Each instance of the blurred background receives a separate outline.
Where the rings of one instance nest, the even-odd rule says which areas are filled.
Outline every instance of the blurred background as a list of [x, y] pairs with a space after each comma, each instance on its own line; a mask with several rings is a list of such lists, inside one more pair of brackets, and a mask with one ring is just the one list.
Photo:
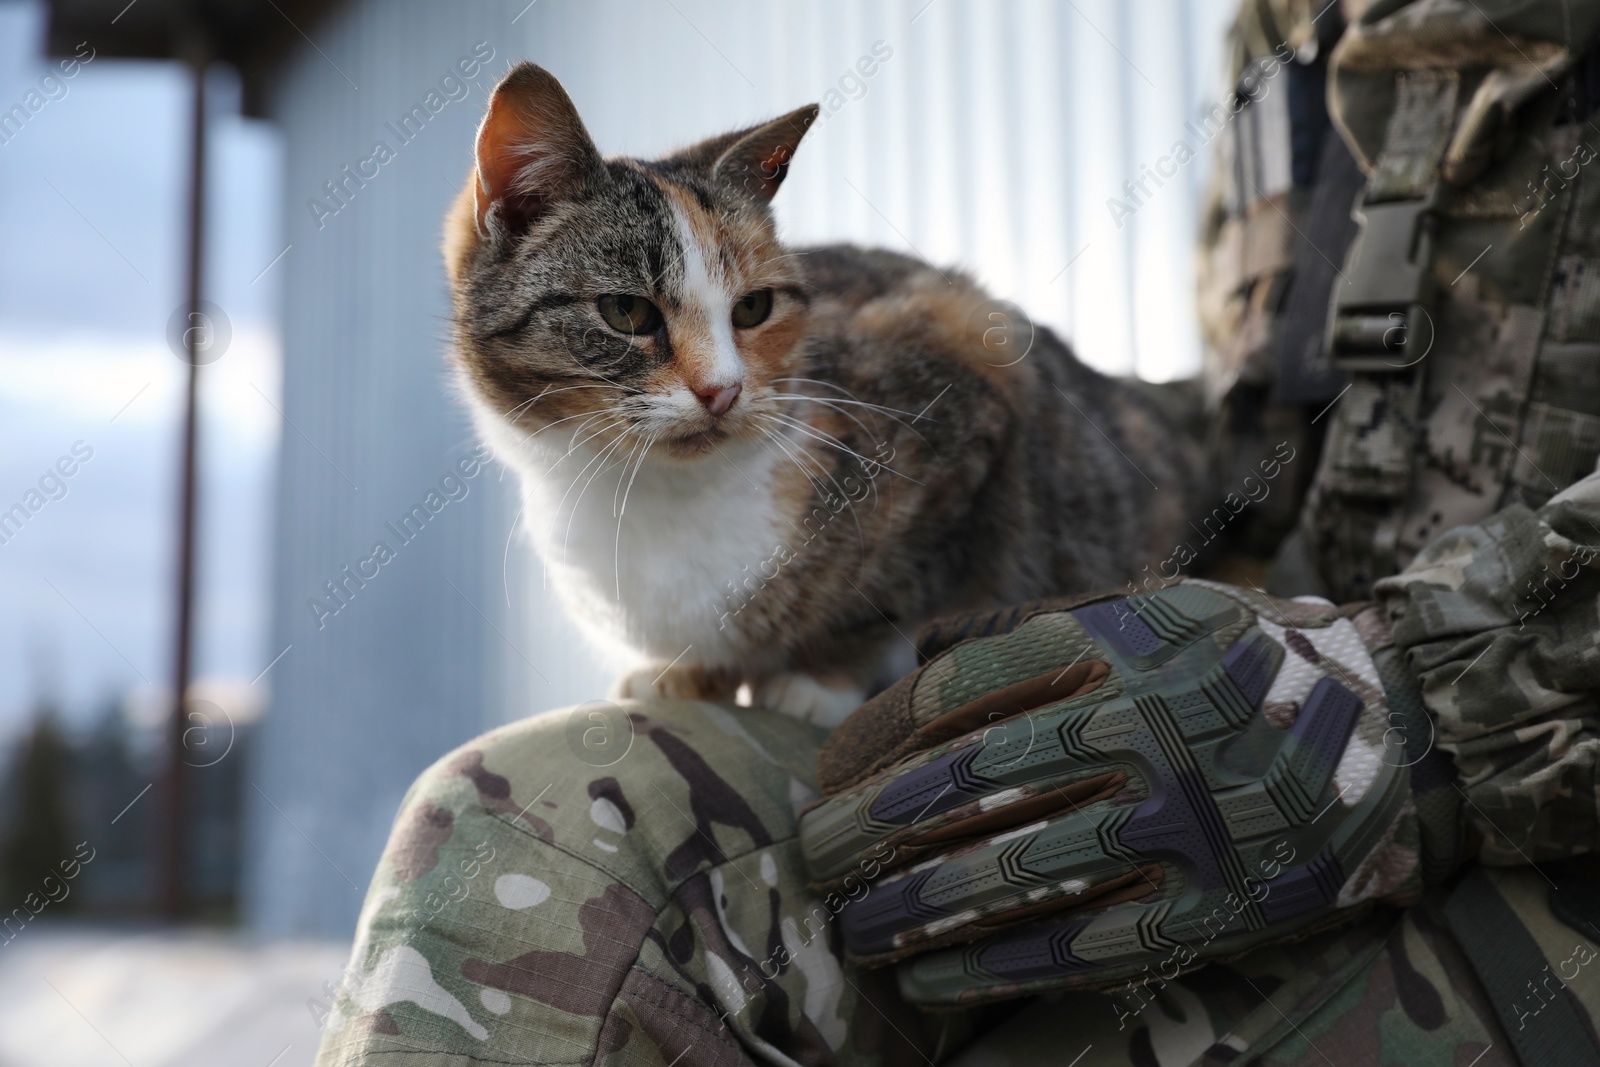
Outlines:
[[[409, 780], [442, 753], [492, 725], [602, 695], [608, 678], [554, 609], [536, 561], [516, 537], [511, 481], [491, 464], [412, 532], [397, 527], [476, 444], [446, 377], [447, 300], [437, 247], [442, 213], [467, 175], [472, 134], [492, 84], [516, 59], [532, 58], [562, 78], [603, 151], [646, 156], [816, 100], [824, 109], [775, 205], [790, 242], [854, 240], [961, 266], [1068, 337], [1092, 366], [1164, 381], [1199, 369], [1192, 252], [1213, 147], [1195, 122], [1226, 94], [1220, 75], [1230, 4], [1219, 0], [839, 0], [753, 4], [700, 0], [349, 0], [0, 0], [0, 1064], [309, 1064], [318, 1040], [319, 1002], [337, 982], [367, 879]], [[366, 580], [350, 570], [382, 540], [396, 556]], [[1171, 162], [1180, 140], [1196, 158]]]

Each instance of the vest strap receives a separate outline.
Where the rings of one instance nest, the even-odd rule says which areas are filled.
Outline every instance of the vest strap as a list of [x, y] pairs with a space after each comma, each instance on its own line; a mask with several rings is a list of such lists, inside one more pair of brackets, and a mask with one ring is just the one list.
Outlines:
[[[1563, 987], [1552, 991], [1540, 984], [1548, 971], [1548, 961], [1522, 921], [1497, 890], [1481, 867], [1474, 867], [1463, 879], [1444, 906], [1445, 920], [1470, 961], [1523, 1067], [1583, 1067], [1600, 1062], [1600, 1048], [1595, 1045]], [[1530, 992], [1530, 988], [1544, 989], [1544, 995]]]

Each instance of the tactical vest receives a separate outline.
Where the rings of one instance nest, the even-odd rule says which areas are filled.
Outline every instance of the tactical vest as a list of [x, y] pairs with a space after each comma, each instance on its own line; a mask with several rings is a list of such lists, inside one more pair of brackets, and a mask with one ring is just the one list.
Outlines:
[[1327, 441], [1300, 519], [1300, 533], [1327, 595], [1337, 600], [1365, 599], [1374, 580], [1404, 568], [1422, 546], [1454, 526], [1478, 521], [1513, 502], [1535, 507], [1594, 468], [1600, 452], [1600, 173], [1588, 165], [1600, 154], [1600, 62], [1591, 46], [1600, 12], [1581, 10], [1582, 27], [1550, 22], [1547, 31], [1584, 35], [1574, 48], [1498, 23], [1490, 5], [1422, 0], [1377, 19], [1378, 5], [1347, 31], [1332, 55], [1327, 99], [1334, 123], [1367, 178], [1354, 214], [1359, 229], [1338, 271], [1322, 341], [1325, 366], [1348, 376], [1348, 385], [1327, 411]]
[[[1219, 408], [1218, 476], [1227, 480], [1280, 440], [1292, 440], [1316, 467], [1302, 498], [1285, 493], [1278, 511], [1256, 517], [1260, 535], [1235, 546], [1256, 552], [1293, 527], [1274, 568], [1275, 594], [1316, 593], [1342, 602], [1368, 599], [1373, 581], [1403, 569], [1432, 538], [1514, 503], [1535, 507], [1595, 468], [1600, 452], [1600, 80], [1600, 5], [1546, 0], [1384, 0], [1328, 6], [1325, 0], [1242, 0], [1230, 62], [1236, 92], [1264, 57], [1286, 42], [1296, 55], [1275, 86], [1280, 101], [1258, 92], [1221, 139], [1200, 258], [1200, 312], [1207, 343], [1206, 385]], [[1593, 862], [1575, 870], [1470, 868], [1415, 909], [1455, 938], [1449, 968], [1471, 970], [1484, 996], [1466, 1006], [1522, 1066], [1600, 1063], [1600, 984], [1573, 981], [1600, 943], [1600, 872]], [[1480, 1044], [1457, 1050], [1462, 1063], [1489, 1051]]]

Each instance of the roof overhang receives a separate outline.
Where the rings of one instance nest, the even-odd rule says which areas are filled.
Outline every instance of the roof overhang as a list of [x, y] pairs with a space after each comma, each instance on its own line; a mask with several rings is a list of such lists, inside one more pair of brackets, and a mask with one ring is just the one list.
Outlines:
[[194, 61], [199, 58], [229, 63], [238, 70], [242, 83], [244, 113], [258, 118], [264, 114], [265, 92], [273, 72], [295, 46], [341, 4], [339, 0], [131, 0], [48, 0], [49, 22], [46, 47], [52, 56], [70, 56], [81, 42], [88, 41], [100, 56]]

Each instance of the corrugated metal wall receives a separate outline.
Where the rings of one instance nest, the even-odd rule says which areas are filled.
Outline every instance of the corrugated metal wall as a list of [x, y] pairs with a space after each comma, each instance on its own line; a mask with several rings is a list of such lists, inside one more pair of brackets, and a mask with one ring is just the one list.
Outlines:
[[[448, 103], [405, 144], [387, 125], [399, 122], [477, 42], [502, 31], [508, 18], [484, 4], [354, 3], [316, 33], [317, 50], [302, 48], [286, 71], [272, 109], [284, 132], [286, 245], [283, 286], [284, 429], [279, 463], [274, 651], [293, 646], [268, 676], [273, 694], [252, 773], [247, 905], [254, 925], [266, 932], [347, 935], [394, 813], [410, 778], [448, 749], [515, 711], [525, 714], [567, 698], [552, 691], [516, 706], [498, 685], [508, 652], [494, 625], [553, 676], [567, 656], [527, 647], [526, 636], [506, 628], [500, 552], [511, 515], [493, 469], [470, 481], [465, 499], [449, 501], [438, 484], [475, 445], [471, 429], [448, 393], [443, 353], [449, 319], [437, 241], [443, 209], [465, 174], [482, 95]], [[323, 583], [345, 581], [341, 568], [356, 570], [380, 540], [396, 553], [334, 615], [318, 619], [310, 599], [335, 607]], [[390, 529], [432, 490], [447, 502], [407, 545]], [[347, 164], [358, 177], [379, 140], [395, 153], [359, 186], [340, 173]], [[342, 205], [324, 185], [346, 180]]]
[[[274, 106], [285, 137], [285, 428], [279, 494], [274, 650], [293, 646], [271, 673], [274, 694], [254, 769], [249, 911], [263, 931], [347, 934], [402, 791], [415, 773], [444, 750], [493, 723], [595, 695], [604, 681], [554, 609], [524, 548], [505, 544], [514, 508], [490, 469], [406, 546], [388, 531], [472, 446], [469, 428], [444, 387], [445, 294], [436, 246], [441, 213], [463, 177], [485, 89], [513, 58], [532, 58], [561, 76], [604, 152], [650, 154], [818, 99], [830, 113], [804, 144], [777, 207], [791, 241], [851, 240], [917, 252], [942, 264], [959, 264], [1072, 339], [1086, 361], [1107, 369], [1166, 379], [1198, 368], [1190, 268], [1204, 156], [1179, 169], [1118, 227], [1106, 203], [1165, 153], [1216, 88], [1225, 0], [931, 0], [832, 0], [755, 5], [695, 0], [521, 0], [463, 5], [404, 0], [358, 0], [322, 27], [284, 70]], [[390, 129], [460, 60], [487, 45], [495, 56], [468, 100], [448, 101], [407, 144]], [[370, 555], [375, 540], [388, 541], [397, 555], [319, 627], [310, 598], [334, 607], [323, 584]], [[334, 199], [323, 186], [368, 159], [381, 139], [395, 156]]]

